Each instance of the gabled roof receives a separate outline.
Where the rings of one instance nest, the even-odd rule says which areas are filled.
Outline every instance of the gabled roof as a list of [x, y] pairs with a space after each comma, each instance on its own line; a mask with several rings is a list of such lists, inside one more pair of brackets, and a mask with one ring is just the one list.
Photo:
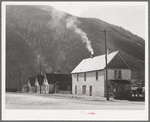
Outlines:
[[[58, 81], [68, 81], [72, 82], [72, 79], [71, 74], [56, 74], [50, 73], [52, 74], [46, 74], [46, 79], [47, 77], [48, 84], [54, 84]], [[53, 82], [53, 78], [54, 76], [54, 80]]]
[[44, 75], [37, 75], [37, 80], [40, 86], [44, 85], [43, 84], [44, 79]]
[[34, 86], [35, 84], [35, 82], [36, 78], [34, 77], [28, 77], [28, 81], [29, 80], [31, 86]]
[[48, 82], [48, 84], [53, 84], [56, 82], [53, 83], [53, 74], [51, 73], [46, 73], [45, 75]]
[[[104, 69], [106, 67], [105, 60], [105, 53], [104, 55], [96, 56], [92, 58], [83, 59], [78, 65], [71, 73], [77, 73], [86, 72], [100, 70]], [[107, 64], [116, 56], [119, 51], [116, 51], [107, 55]]]

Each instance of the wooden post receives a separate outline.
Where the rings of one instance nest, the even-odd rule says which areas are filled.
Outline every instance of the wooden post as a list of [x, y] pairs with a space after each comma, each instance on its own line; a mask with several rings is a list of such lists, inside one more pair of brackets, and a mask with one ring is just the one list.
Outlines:
[[20, 70], [18, 66], [19, 78], [19, 87], [18, 89], [21, 93], [20, 86]]
[[40, 73], [40, 79], [39, 83], [40, 87], [40, 95], [41, 93], [41, 56], [39, 60]]
[[108, 82], [107, 69], [107, 49], [106, 36], [106, 29], [104, 30], [105, 32], [105, 57], [106, 69], [106, 86], [107, 96], [107, 100], [109, 100], [109, 93], [108, 86]]
[[54, 65], [53, 68], [53, 94], [55, 90], [54, 89]]
[[10, 89], [10, 68], [9, 70], [9, 91]]

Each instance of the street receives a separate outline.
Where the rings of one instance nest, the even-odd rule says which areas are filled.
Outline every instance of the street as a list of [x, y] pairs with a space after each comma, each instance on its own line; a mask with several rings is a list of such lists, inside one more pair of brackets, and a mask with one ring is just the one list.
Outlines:
[[110, 99], [110, 101], [107, 101], [103, 99], [95, 98], [88, 96], [76, 96], [68, 94], [67, 95], [63, 94], [46, 94], [28, 93], [13, 93], [7, 92], [6, 95], [6, 104], [5, 108], [8, 109], [46, 109], [57, 110], [59, 109], [64, 110], [68, 109], [67, 110], [105, 110], [144, 110], [145, 106], [145, 102], [132, 101], [122, 100], [114, 100]]

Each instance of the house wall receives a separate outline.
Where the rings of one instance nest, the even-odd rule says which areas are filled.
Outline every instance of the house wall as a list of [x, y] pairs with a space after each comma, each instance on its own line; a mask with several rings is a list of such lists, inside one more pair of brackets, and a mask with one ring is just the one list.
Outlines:
[[39, 84], [37, 80], [37, 79], [36, 77], [35, 85], [36, 91], [34, 92], [40, 93], [40, 88]]
[[[113, 68], [115, 69], [109, 69], [107, 70], [108, 76], [108, 84], [110, 84], [110, 80], [115, 80], [115, 76], [114, 78], [115, 75], [114, 74], [115, 70], [119, 71], [120, 69], [121, 73], [121, 80], [129, 80], [130, 82], [131, 78], [131, 69], [124, 69], [116, 68], [118, 69]], [[105, 97], [107, 92], [105, 88]], [[104, 70], [104, 74], [106, 74], [106, 70]], [[104, 86], [106, 87], [106, 82], [105, 82]], [[106, 78], [104, 79], [106, 80]]]
[[42, 89], [42, 93], [49, 93], [49, 86], [48, 82], [46, 78], [44, 78], [43, 86]]
[[107, 70], [108, 74], [108, 80], [114, 80], [114, 75], [115, 77], [114, 72], [116, 70], [120, 70], [121, 72], [121, 76], [122, 80], [131, 80], [131, 70], [129, 69], [109, 69]]
[[79, 76], [78, 81], [77, 80], [77, 74], [72, 74], [72, 94], [75, 94], [75, 86], [77, 86], [77, 94], [81, 95], [82, 93], [83, 88], [81, 87], [84, 85], [86, 85], [86, 94], [83, 95], [88, 95], [89, 97], [90, 93], [90, 86], [92, 86], [92, 96], [104, 96], [104, 71], [98, 71], [98, 80], [96, 80], [96, 72], [94, 71], [95, 72], [90, 72], [86, 73], [86, 81], [84, 81], [84, 73], [80, 73]]
[[26, 88], [24, 87], [22, 87], [22, 92], [25, 93], [26, 92]]
[[53, 84], [49, 84], [49, 93], [53, 93]]
[[29, 79], [27, 85], [27, 86], [31, 86]]

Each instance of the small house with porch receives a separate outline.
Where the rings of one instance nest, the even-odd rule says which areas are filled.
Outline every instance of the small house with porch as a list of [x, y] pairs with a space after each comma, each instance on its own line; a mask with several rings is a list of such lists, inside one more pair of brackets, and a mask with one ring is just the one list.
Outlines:
[[[72, 94], [85, 95], [99, 97], [99, 96], [104, 97], [106, 97], [106, 92], [107, 94], [106, 87], [106, 72], [105, 55], [99, 55], [101, 56], [90, 57], [92, 58], [83, 59], [75, 68], [71, 73], [72, 75]], [[110, 95], [114, 96], [114, 98], [119, 99], [126, 99], [129, 94], [131, 90], [130, 86], [131, 76], [131, 69], [130, 67], [119, 52], [118, 50], [107, 55], [107, 71], [108, 87]]]
[[27, 89], [29, 89], [27, 85], [28, 84], [24, 84], [22, 87], [22, 92], [25, 93], [30, 91]]

